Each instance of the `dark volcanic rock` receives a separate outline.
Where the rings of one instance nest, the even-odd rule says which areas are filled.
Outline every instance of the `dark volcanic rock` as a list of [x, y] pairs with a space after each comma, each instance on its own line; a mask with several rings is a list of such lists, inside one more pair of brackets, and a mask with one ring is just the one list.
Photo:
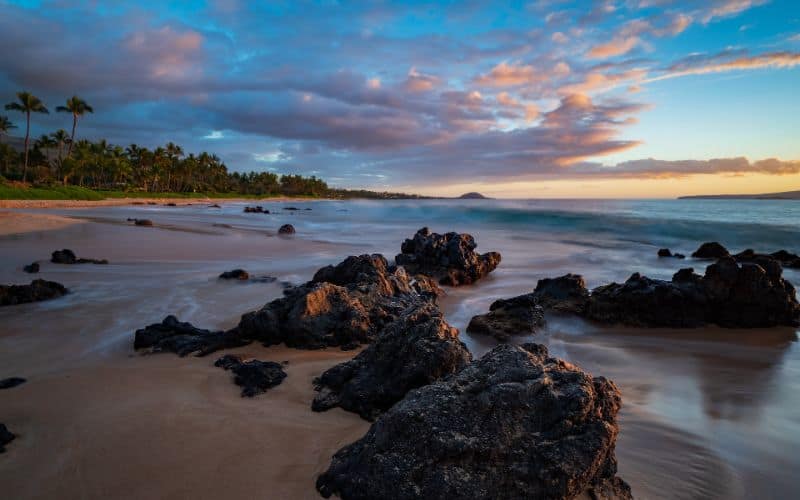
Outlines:
[[423, 274], [431, 276], [439, 280], [441, 284], [453, 286], [470, 284], [487, 275], [499, 265], [501, 258], [500, 254], [496, 252], [489, 252], [481, 255], [474, 251], [477, 246], [471, 235], [452, 232], [443, 235], [430, 232], [428, 228], [421, 228], [412, 239], [406, 239], [401, 246], [401, 253], [395, 257], [397, 265], [403, 265], [411, 274]]
[[[782, 267], [772, 258], [763, 262], [738, 264], [733, 257], [726, 257], [707, 267], [704, 277], [696, 274], [689, 268], [678, 271], [670, 281], [651, 279], [635, 273], [623, 284], [613, 283], [595, 288], [585, 301], [583, 307], [571, 311], [599, 322], [651, 327], [698, 327], [707, 324], [716, 324], [723, 327], [746, 328], [797, 325], [800, 320], [800, 309], [793, 286], [781, 277]], [[545, 307], [559, 309], [561, 304], [554, 300], [550, 302], [541, 302]], [[567, 307], [572, 308], [574, 302], [569, 302]]]
[[78, 258], [72, 250], [66, 249], [53, 251], [51, 258], [51, 262], [58, 264], [84, 264], [88, 263], [97, 264], [108, 264], [108, 261], [104, 259], [96, 259]]
[[411, 390], [431, 383], [447, 375], [457, 372], [470, 362], [472, 358], [465, 345], [458, 340], [458, 330], [447, 324], [438, 308], [431, 302], [418, 307], [414, 307], [384, 329], [374, 342], [350, 361], [334, 366], [314, 381], [319, 394], [315, 398], [312, 405], [313, 411], [324, 411], [337, 406], [359, 414], [364, 419], [371, 420], [400, 400]]
[[216, 204], [208, 205], [208, 208], [223, 208], [220, 205], [215, 203]]
[[265, 210], [262, 206], [257, 206], [253, 207], [247, 206], [243, 209], [245, 213], [255, 213], [270, 214], [269, 210]]
[[7, 389], [15, 387], [20, 385], [26, 382], [26, 379], [19, 377], [13, 377], [0, 380], [0, 389]]
[[467, 327], [467, 332], [492, 336], [502, 342], [506, 342], [514, 335], [529, 335], [535, 333], [537, 327], [544, 326], [544, 309], [538, 303], [535, 295], [531, 293], [512, 298], [498, 300], [491, 304], [489, 313], [474, 316]]
[[284, 235], [295, 234], [295, 229], [293, 225], [289, 224], [284, 224], [279, 228], [278, 233], [279, 234]]
[[35, 302], [57, 298], [65, 295], [68, 291], [64, 286], [59, 283], [40, 279], [35, 279], [28, 285], [0, 285], [0, 306], [4, 306]]
[[235, 375], [234, 383], [242, 387], [241, 397], [252, 397], [265, 392], [270, 388], [277, 386], [285, 379], [287, 375], [284, 371], [281, 364], [273, 362], [267, 362], [256, 360], [243, 361], [241, 356], [233, 355], [226, 355], [215, 361], [215, 366], [232, 371]]
[[134, 224], [137, 226], [144, 226], [151, 227], [154, 225], [152, 221], [148, 219], [134, 219]]
[[774, 261], [783, 267], [788, 268], [800, 269], [800, 257], [785, 250], [781, 250], [768, 254], [761, 254], [757, 253], [752, 249], [747, 249], [733, 256], [739, 262], [750, 262], [758, 264], [765, 268], [774, 265], [769, 262]]
[[300, 209], [296, 207], [288, 206], [290, 207], [283, 207], [283, 210], [292, 211], [297, 211]]
[[589, 296], [584, 278], [580, 275], [570, 274], [555, 278], [547, 278], [539, 280], [533, 293], [537, 300], [537, 303], [547, 309], [553, 310], [557, 312], [582, 314]]
[[777, 260], [785, 267], [791, 268], [800, 269], [800, 257], [796, 254], [791, 253], [785, 250], [780, 250], [769, 255]]
[[334, 455], [330, 468], [317, 479], [317, 489], [325, 498], [335, 493], [344, 499], [509, 499], [532, 498], [552, 499], [573, 498], [581, 494], [631, 498], [630, 488], [616, 476], [615, 442], [618, 432], [616, 417], [621, 403], [620, 393], [613, 383], [602, 377], [592, 377], [574, 366], [548, 356], [545, 346], [527, 344], [523, 347], [500, 345], [453, 376], [413, 391], [379, 418], [363, 438], [343, 448]]
[[40, 270], [40, 264], [37, 262], [33, 262], [32, 264], [24, 266], [23, 271], [27, 273], [38, 273]]
[[705, 242], [692, 254], [692, 257], [702, 259], [716, 259], [729, 256], [730, 254], [726, 248], [717, 242]]
[[220, 279], [231, 280], [240, 280], [244, 281], [249, 280], [250, 276], [248, 272], [242, 269], [235, 269], [231, 271], [223, 272], [219, 277]]
[[150, 349], [155, 352], [164, 351], [174, 352], [182, 357], [195, 352], [200, 356], [206, 355], [220, 349], [236, 347], [244, 345], [250, 342], [240, 338], [235, 332], [211, 331], [197, 328], [187, 322], [179, 322], [175, 316], [169, 315], [160, 323], [153, 324], [135, 332], [134, 349]]
[[0, 423], [0, 453], [6, 452], [5, 446], [15, 439], [17, 437], [10, 432], [4, 424]]
[[658, 257], [665, 258], [671, 257], [680, 259], [684, 259], [685, 255], [679, 253], [675, 253], [673, 254], [670, 249], [666, 248], [663, 248], [658, 250]]
[[393, 321], [411, 304], [420, 304], [433, 298], [430, 293], [424, 293], [402, 268], [391, 268], [383, 256], [376, 254], [349, 257], [337, 266], [328, 266], [319, 270], [311, 282], [284, 290], [284, 296], [269, 303], [259, 310], [244, 315], [236, 329], [243, 338], [258, 340], [268, 345], [283, 343], [290, 347], [314, 349], [330, 346], [350, 346], [370, 342], [383, 327]]

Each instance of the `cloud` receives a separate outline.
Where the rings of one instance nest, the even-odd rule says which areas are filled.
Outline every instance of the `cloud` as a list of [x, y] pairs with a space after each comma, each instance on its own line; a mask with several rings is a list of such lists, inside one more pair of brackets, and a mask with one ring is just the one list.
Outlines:
[[767, 3], [767, 0], [711, 0], [701, 18], [701, 22], [706, 24], [716, 18], [732, 17], [741, 13], [751, 8]]
[[741, 51], [732, 52], [728, 51], [711, 55], [697, 55], [686, 58], [670, 65], [662, 75], [646, 79], [645, 83], [692, 75], [699, 75], [740, 70], [752, 70], [770, 68], [790, 68], [800, 65], [800, 52], [792, 52], [788, 51], [767, 53], [753, 56], [743, 55]]
[[423, 74], [417, 71], [413, 66], [409, 71], [404, 84], [405, 89], [410, 92], [427, 92], [433, 90], [440, 82], [439, 78], [432, 75]]
[[503, 87], [524, 85], [536, 81], [540, 78], [531, 65], [516, 65], [502, 62], [491, 69], [489, 73], [476, 77], [475, 83], [479, 85], [493, 87]]
[[652, 158], [622, 162], [612, 166], [605, 166], [598, 164], [589, 164], [577, 165], [570, 175], [576, 176], [603, 177], [664, 178], [679, 178], [693, 175], [710, 174], [725, 174], [736, 175], [749, 174], [790, 175], [800, 173], [800, 161], [785, 161], [773, 158], [752, 162], [743, 157], [702, 160], [681, 160], [673, 161], [657, 160]]

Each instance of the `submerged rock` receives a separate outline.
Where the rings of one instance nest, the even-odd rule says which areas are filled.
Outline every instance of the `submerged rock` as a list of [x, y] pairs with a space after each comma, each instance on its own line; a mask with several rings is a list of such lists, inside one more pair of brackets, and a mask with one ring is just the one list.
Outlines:
[[289, 224], [285, 224], [279, 227], [278, 234], [284, 235], [295, 234], [295, 229], [293, 225]]
[[270, 212], [269, 210], [265, 209], [261, 206], [249, 207], [251, 206], [247, 206], [243, 209], [244, 213], [256, 213], [269, 214]]
[[134, 349], [150, 349], [154, 352], [167, 351], [175, 353], [182, 357], [195, 352], [199, 356], [204, 356], [220, 349], [236, 347], [246, 345], [250, 341], [243, 340], [234, 332], [212, 331], [195, 327], [187, 322], [180, 322], [175, 316], [169, 315], [162, 322], [150, 325], [135, 332]]
[[403, 268], [390, 267], [382, 254], [350, 256], [337, 266], [327, 266], [319, 270], [310, 282], [284, 290], [284, 296], [267, 304], [259, 310], [244, 315], [235, 330], [244, 338], [258, 340], [267, 345], [283, 343], [290, 347], [313, 349], [335, 346], [351, 348], [359, 344], [371, 342], [382, 328], [396, 319], [409, 306], [435, 300], [435, 296], [420, 287], [420, 282], [410, 278]]
[[716, 259], [730, 256], [730, 254], [726, 248], [717, 242], [705, 242], [692, 254], [692, 257], [700, 259]]
[[401, 246], [401, 253], [396, 256], [395, 260], [398, 265], [403, 265], [411, 274], [424, 274], [438, 279], [441, 284], [454, 286], [471, 284], [493, 271], [499, 264], [502, 256], [496, 252], [489, 252], [481, 255], [474, 251], [477, 245], [471, 235], [452, 232], [443, 235], [432, 232], [426, 227], [419, 230], [412, 239], [406, 239]]
[[34, 262], [29, 265], [25, 265], [22, 270], [27, 273], [32, 273], [30, 274], [38, 273], [40, 270], [40, 265], [38, 262]]
[[26, 382], [27, 380], [23, 378], [19, 377], [11, 377], [4, 379], [0, 380], [0, 389], [9, 389], [20, 385]]
[[96, 259], [78, 258], [72, 250], [68, 249], [53, 251], [51, 258], [51, 263], [62, 264], [84, 264], [88, 263], [95, 264], [108, 264], [108, 261], [104, 259]]
[[537, 328], [544, 325], [544, 310], [533, 293], [506, 299], [500, 299], [491, 304], [489, 313], [474, 316], [467, 327], [467, 333], [489, 335], [501, 342], [506, 342], [514, 335], [529, 335], [535, 333]]
[[447, 375], [457, 372], [470, 362], [472, 358], [467, 348], [458, 338], [458, 330], [447, 324], [438, 308], [431, 302], [418, 307], [413, 307], [394, 322], [387, 326], [373, 343], [351, 360], [332, 367], [314, 381], [318, 393], [312, 404], [313, 411], [323, 411], [336, 407], [357, 413], [364, 419], [371, 420], [403, 398], [411, 390], [431, 383]]
[[10, 432], [4, 424], [0, 423], [0, 453], [6, 452], [5, 446], [14, 440], [16, 436]]
[[151, 227], [154, 225], [152, 221], [148, 219], [134, 219], [134, 224], [137, 226], [142, 226]]
[[234, 383], [242, 387], [241, 397], [252, 397], [265, 392], [270, 388], [277, 386], [285, 379], [287, 375], [284, 371], [281, 364], [273, 362], [266, 362], [258, 360], [243, 361], [242, 357], [237, 355], [226, 355], [215, 361], [215, 366], [232, 371], [235, 376]]
[[6, 306], [48, 300], [60, 297], [69, 292], [61, 283], [39, 279], [33, 281], [28, 285], [0, 285], [0, 306]]
[[685, 255], [679, 253], [675, 253], [673, 254], [670, 249], [666, 248], [661, 248], [663, 249], [659, 249], [657, 253], [658, 257], [663, 258], [668, 258], [670, 257], [680, 259], [684, 259]]
[[235, 269], [231, 271], [223, 272], [219, 277], [220, 279], [231, 280], [239, 280], [244, 281], [249, 280], [250, 276], [248, 272], [242, 269]]
[[549, 357], [543, 345], [527, 344], [522, 347], [503, 345], [497, 347], [453, 376], [413, 391], [376, 420], [365, 436], [335, 453], [328, 470], [317, 479], [317, 489], [325, 498], [335, 494], [346, 500], [382, 498], [405, 499], [463, 499], [572, 498], [585, 493], [592, 497], [632, 498], [628, 485], [616, 476], [615, 442], [618, 432], [616, 417], [621, 404], [620, 393], [614, 384], [602, 377], [592, 377], [571, 364]]
[[582, 304], [570, 300], [565, 307], [559, 300], [541, 301], [544, 307], [573, 312], [602, 323], [620, 323], [634, 326], [657, 327], [697, 327], [710, 324], [733, 328], [747, 328], [781, 326], [794, 326], [800, 323], [800, 309], [793, 286], [781, 277], [782, 267], [773, 259], [759, 263], [737, 263], [733, 257], [725, 257], [708, 266], [704, 276], [697, 275], [691, 268], [679, 270], [670, 281], [653, 279], [635, 273], [623, 284], [613, 283], [595, 288], [590, 295], [586, 289], [574, 292], [586, 294]]

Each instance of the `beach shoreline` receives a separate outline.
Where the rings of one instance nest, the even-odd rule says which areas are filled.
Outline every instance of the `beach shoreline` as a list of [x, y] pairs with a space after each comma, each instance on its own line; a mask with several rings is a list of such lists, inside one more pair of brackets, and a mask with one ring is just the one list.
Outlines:
[[202, 203], [213, 204], [238, 203], [287, 202], [330, 200], [329, 198], [287, 197], [282, 196], [278, 197], [258, 198], [215, 198], [207, 197], [185, 198], [108, 198], [101, 200], [34, 200], [0, 199], [0, 209], [26, 209], [87, 208], [119, 206], [133, 206], [153, 204], [160, 205], [173, 203], [179, 206], [192, 205]]

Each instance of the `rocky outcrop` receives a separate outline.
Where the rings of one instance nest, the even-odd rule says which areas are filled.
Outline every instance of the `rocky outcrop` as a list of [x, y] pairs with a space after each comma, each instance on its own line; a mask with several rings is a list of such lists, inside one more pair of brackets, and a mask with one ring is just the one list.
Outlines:
[[195, 352], [199, 356], [206, 355], [221, 349], [245, 345], [250, 342], [242, 339], [234, 332], [212, 331], [195, 327], [187, 322], [180, 322], [175, 316], [169, 315], [162, 322], [150, 325], [135, 332], [134, 349], [148, 349], [154, 352], [166, 351], [175, 353], [182, 357]]
[[69, 292], [64, 286], [59, 283], [40, 279], [35, 279], [28, 285], [0, 285], [0, 306], [7, 306], [53, 299], [64, 295]]
[[513, 335], [527, 335], [534, 334], [537, 328], [544, 325], [544, 309], [538, 304], [536, 296], [531, 293], [512, 298], [497, 300], [491, 304], [489, 313], [475, 316], [471, 320], [467, 328], [467, 333], [489, 335], [501, 342], [507, 342]]
[[249, 280], [250, 276], [248, 272], [242, 269], [233, 269], [235, 270], [223, 272], [219, 277], [220, 279], [229, 280], [239, 280], [244, 281]]
[[443, 235], [432, 232], [427, 227], [421, 229], [410, 239], [406, 239], [401, 246], [401, 253], [396, 256], [395, 260], [398, 265], [403, 265], [411, 274], [423, 274], [434, 277], [442, 284], [454, 286], [471, 284], [493, 271], [499, 264], [501, 260], [500, 254], [496, 252], [489, 252], [481, 255], [474, 251], [477, 245], [471, 235], [452, 232]]
[[692, 257], [700, 259], [716, 259], [730, 256], [729, 251], [724, 246], [717, 242], [705, 242], [692, 254]]
[[287, 374], [285, 373], [281, 364], [274, 362], [267, 362], [256, 360], [252, 360], [244, 361], [241, 356], [235, 355], [226, 355], [215, 361], [215, 366], [231, 371], [235, 374], [234, 383], [242, 388], [241, 397], [252, 397], [265, 392], [269, 389], [278, 385], [286, 378]]
[[666, 248], [661, 248], [663, 249], [659, 249], [657, 253], [658, 257], [663, 258], [668, 258], [670, 257], [680, 259], [684, 259], [685, 257], [686, 256], [680, 253], [672, 253], [670, 249]]
[[19, 377], [12, 377], [0, 380], [0, 389], [8, 389], [16, 387], [26, 382], [26, 379]]
[[567, 313], [582, 314], [589, 296], [585, 281], [582, 275], [570, 274], [555, 278], [547, 278], [539, 280], [535, 289], [533, 292], [538, 304], [547, 309], [562, 313]]
[[405, 499], [462, 499], [573, 498], [577, 496], [632, 498], [628, 485], [616, 476], [615, 442], [618, 433], [617, 414], [621, 404], [620, 393], [613, 383], [602, 377], [594, 377], [563, 361], [549, 357], [543, 345], [527, 344], [522, 347], [503, 345], [497, 347], [453, 376], [413, 391], [378, 418], [364, 437], [336, 452], [328, 470], [317, 479], [317, 489], [325, 498], [335, 494], [346, 500], [382, 498]]
[[244, 213], [254, 213], [269, 214], [270, 212], [269, 210], [265, 209], [261, 206], [249, 207], [251, 206], [247, 206], [243, 209]]
[[37, 261], [25, 266], [24, 265], [23, 270], [24, 272], [34, 274], [34, 273], [38, 273], [40, 270], [40, 265]]
[[771, 265], [768, 261], [773, 260], [785, 268], [800, 269], [800, 256], [791, 253], [785, 250], [781, 250], [768, 254], [763, 254], [757, 253], [752, 249], [747, 249], [733, 256], [739, 262], [752, 262], [760, 265], [763, 267]]
[[98, 259], [78, 258], [72, 250], [68, 249], [53, 251], [51, 258], [51, 263], [62, 264], [85, 264], [89, 263], [94, 264], [108, 264], [108, 261], [104, 259]]
[[0, 453], [6, 452], [5, 446], [14, 440], [16, 436], [10, 432], [4, 424], [0, 423]]
[[278, 230], [278, 234], [283, 235], [288, 235], [295, 234], [295, 229], [293, 225], [289, 224], [283, 224]]
[[466, 347], [458, 338], [458, 330], [447, 324], [438, 308], [432, 302], [419, 306], [414, 306], [397, 320], [387, 326], [374, 342], [350, 361], [334, 366], [315, 380], [317, 394], [312, 405], [313, 411], [324, 411], [337, 406], [359, 414], [363, 419], [372, 420], [400, 400], [411, 390], [431, 383], [447, 375], [457, 372], [470, 362], [472, 358]]
[[130, 222], [134, 222], [134, 225], [139, 226], [150, 227], [154, 226], [154, 223], [149, 219], [145, 219], [129, 218], [128, 221]]
[[670, 281], [653, 279], [635, 273], [623, 284], [613, 283], [595, 288], [589, 296], [587, 289], [579, 290], [576, 283], [573, 295], [586, 294], [583, 303], [566, 299], [566, 306], [551, 296], [549, 302], [543, 300], [541, 305], [558, 310], [568, 310], [598, 322], [650, 327], [697, 327], [710, 324], [733, 328], [747, 328], [797, 325], [800, 320], [800, 309], [793, 286], [782, 277], [782, 268], [773, 258], [760, 263], [737, 263], [733, 257], [725, 257], [708, 266], [703, 277], [689, 268], [678, 271]]
[[390, 267], [383, 256], [375, 254], [349, 257], [337, 266], [328, 266], [319, 270], [308, 283], [284, 290], [284, 296], [269, 303], [259, 310], [243, 315], [235, 331], [243, 338], [258, 340], [267, 345], [283, 343], [290, 347], [313, 349], [335, 346], [351, 349], [359, 344], [371, 342], [382, 328], [396, 319], [409, 306], [435, 299], [418, 286], [420, 282], [411, 279], [403, 268]]

